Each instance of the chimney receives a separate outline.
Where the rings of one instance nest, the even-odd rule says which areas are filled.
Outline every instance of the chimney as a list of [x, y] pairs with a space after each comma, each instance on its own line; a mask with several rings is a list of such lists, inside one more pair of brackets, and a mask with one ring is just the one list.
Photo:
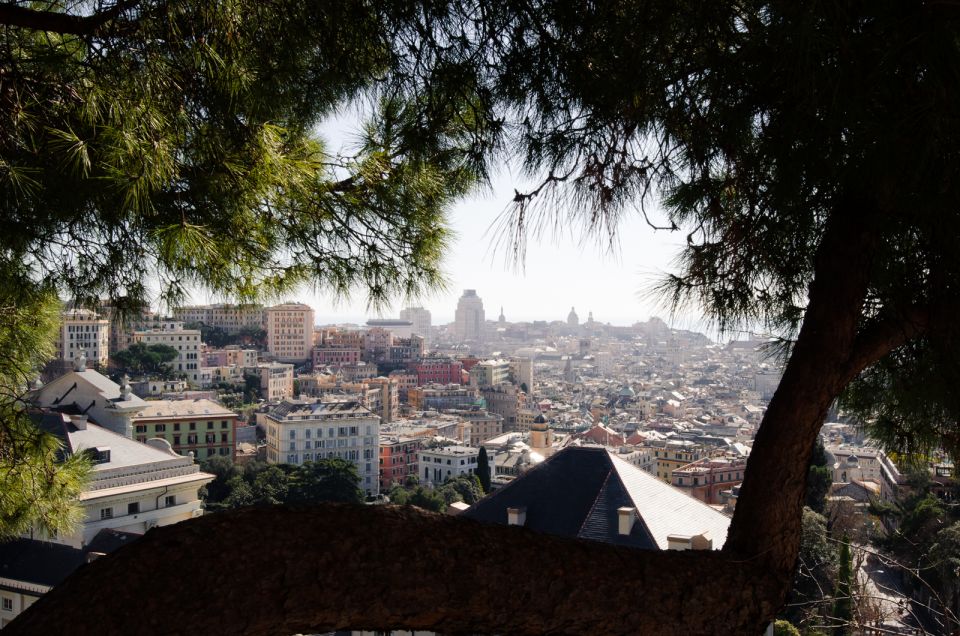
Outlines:
[[625, 536], [630, 535], [636, 518], [636, 508], [632, 507], [621, 507], [617, 509], [618, 515], [618, 529], [619, 535]]
[[507, 507], [508, 525], [515, 526], [521, 526], [525, 525], [526, 519], [526, 514], [527, 510], [525, 506], [521, 506], [517, 507]]
[[72, 425], [78, 430], [86, 430], [87, 426], [88, 416], [86, 415], [70, 415], [70, 420]]

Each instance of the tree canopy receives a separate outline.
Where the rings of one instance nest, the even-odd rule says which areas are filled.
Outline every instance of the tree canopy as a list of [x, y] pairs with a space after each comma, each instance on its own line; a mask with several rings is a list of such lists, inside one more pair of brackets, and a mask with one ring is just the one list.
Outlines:
[[138, 342], [131, 345], [125, 350], [114, 353], [111, 357], [120, 369], [138, 376], [146, 374], [155, 374], [166, 377], [172, 374], [172, 370], [169, 364], [178, 357], [179, 353], [174, 347], [162, 344], [149, 344]]

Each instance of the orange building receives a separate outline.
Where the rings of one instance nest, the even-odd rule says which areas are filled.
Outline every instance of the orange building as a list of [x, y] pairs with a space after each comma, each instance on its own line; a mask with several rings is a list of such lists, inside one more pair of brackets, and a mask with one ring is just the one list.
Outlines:
[[400, 436], [380, 435], [379, 460], [380, 467], [379, 471], [380, 489], [382, 493], [387, 490], [395, 483], [402, 484], [408, 475], [418, 475], [418, 453], [423, 447], [423, 438]]
[[718, 505], [723, 503], [720, 493], [725, 490], [729, 490], [735, 485], [741, 483], [746, 464], [746, 457], [721, 456], [704, 458], [673, 470], [672, 475], [672, 485], [707, 504]]

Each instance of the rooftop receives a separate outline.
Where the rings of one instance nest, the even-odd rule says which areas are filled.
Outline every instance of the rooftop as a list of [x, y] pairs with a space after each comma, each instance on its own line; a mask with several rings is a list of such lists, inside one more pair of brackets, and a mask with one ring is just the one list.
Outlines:
[[[650, 549], [668, 549], [668, 535], [694, 535], [705, 533], [712, 539], [714, 548], [719, 549], [725, 541], [729, 519], [709, 506], [600, 448], [571, 446], [564, 449], [501, 489], [484, 498], [464, 514], [479, 521], [503, 524], [507, 522], [507, 508], [526, 507], [526, 527], [545, 533]], [[636, 516], [630, 534], [619, 534], [618, 508], [634, 507]]]
[[192, 399], [188, 400], [166, 400], [146, 401], [144, 408], [137, 414], [136, 419], [167, 417], [210, 416], [236, 417], [235, 413], [218, 403], [208, 399]]

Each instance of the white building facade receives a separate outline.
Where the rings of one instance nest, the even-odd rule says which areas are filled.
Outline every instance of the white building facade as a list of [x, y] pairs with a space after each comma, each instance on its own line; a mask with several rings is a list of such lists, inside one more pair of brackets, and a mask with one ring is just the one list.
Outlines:
[[177, 350], [179, 356], [168, 364], [175, 373], [184, 375], [187, 381], [195, 385], [201, 385], [201, 356], [202, 346], [200, 329], [186, 329], [183, 322], [173, 321], [165, 321], [154, 328], [134, 331], [132, 339], [134, 343], [143, 343], [148, 346], [156, 344], [169, 346]]
[[[479, 448], [464, 446], [448, 446], [437, 448], [421, 450], [418, 454], [418, 467], [421, 483], [429, 484], [435, 487], [442, 485], [445, 481], [463, 475], [476, 474], [478, 464]], [[488, 452], [488, 464], [491, 480], [493, 476], [495, 463], [493, 453]]]
[[380, 418], [356, 401], [316, 402], [285, 400], [267, 412], [258, 414], [258, 422], [267, 430], [267, 463], [285, 463], [297, 465], [322, 459], [341, 458], [356, 464], [361, 486], [368, 496], [379, 494], [379, 448]]
[[141, 534], [154, 527], [167, 525], [203, 515], [199, 489], [214, 479], [213, 475], [201, 472], [193, 457], [178, 455], [165, 440], [154, 439], [145, 444], [129, 439], [90, 422], [87, 417], [48, 412], [42, 419], [39, 426], [63, 440], [66, 453], [88, 453], [93, 461], [93, 470], [89, 482], [79, 497], [85, 513], [81, 528], [73, 535], [56, 537], [36, 536], [29, 537], [80, 548], [89, 543], [101, 529], [110, 529]]

